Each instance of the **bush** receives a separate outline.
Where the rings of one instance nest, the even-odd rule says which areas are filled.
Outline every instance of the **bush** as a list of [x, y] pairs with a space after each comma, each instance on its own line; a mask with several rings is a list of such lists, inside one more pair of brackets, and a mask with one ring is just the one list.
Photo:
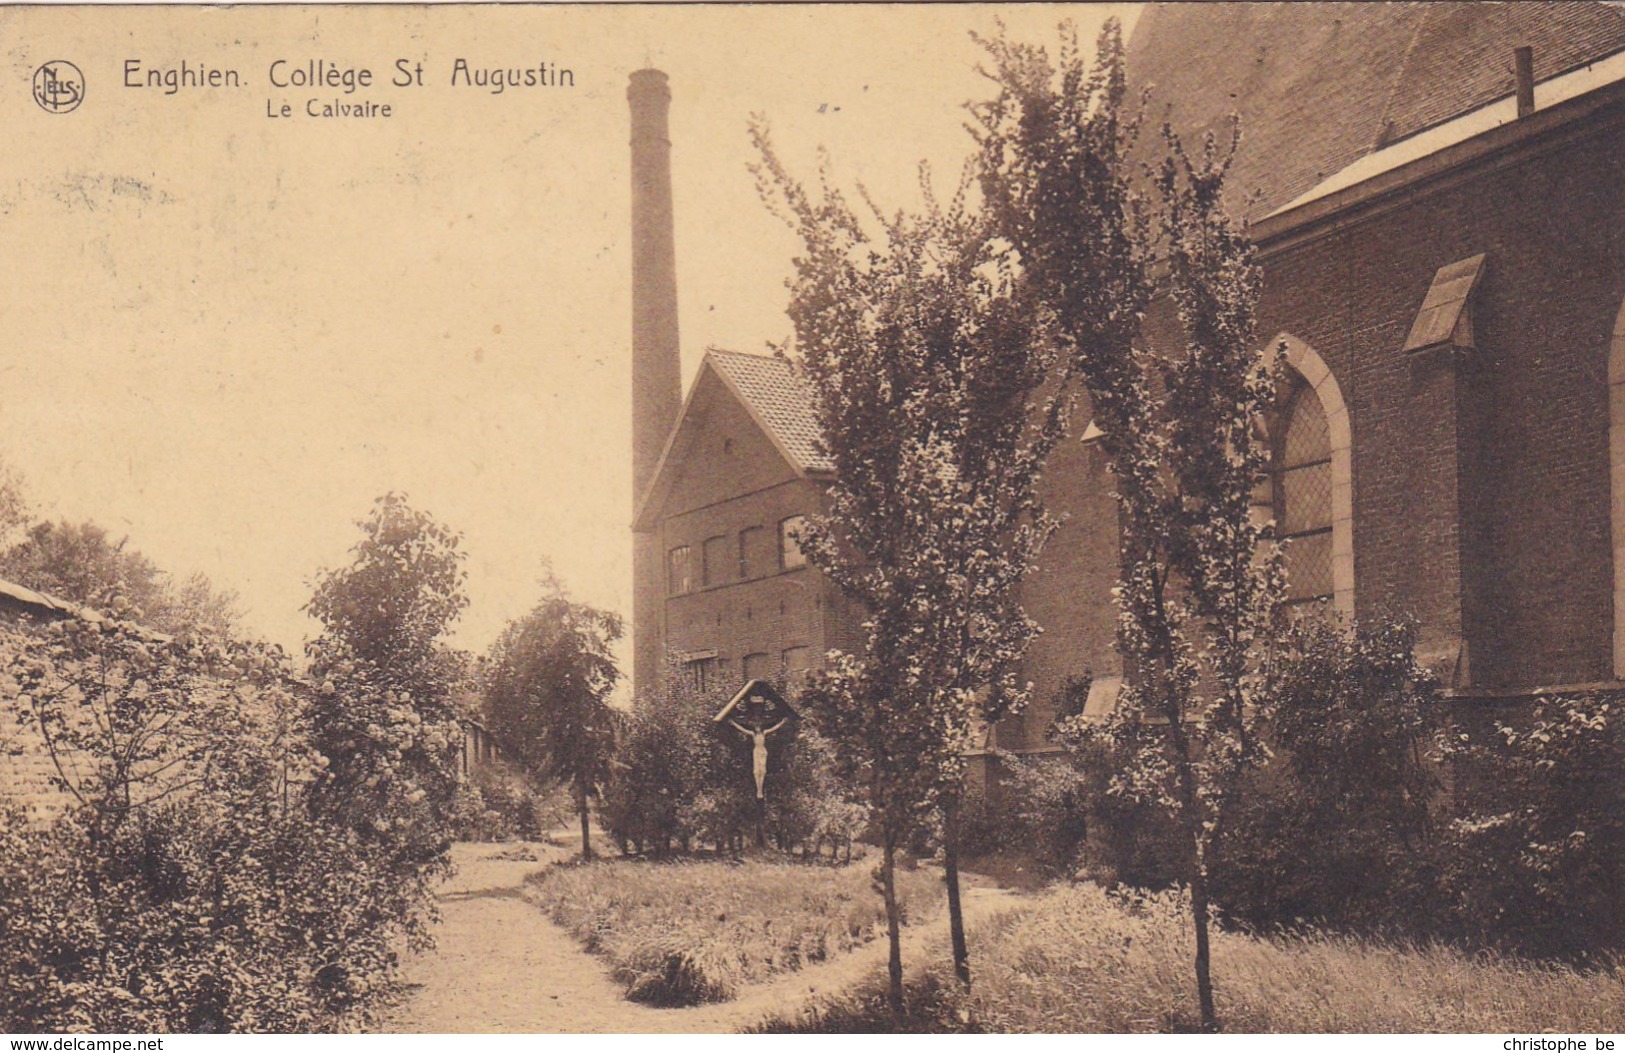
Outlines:
[[[833, 956], [869, 941], [885, 930], [883, 907], [873, 891], [871, 867], [832, 868], [760, 863], [614, 861], [552, 867], [528, 880], [527, 893], [591, 950], [606, 957], [631, 1000], [667, 1006], [730, 1000], [744, 986]], [[899, 894], [909, 922], [934, 915], [940, 908], [938, 879], [924, 871], [898, 872]]]
[[1013, 853], [1026, 856], [1048, 873], [1070, 875], [1076, 867], [1089, 832], [1092, 781], [1088, 772], [1067, 755], [1031, 758], [1003, 753], [998, 757], [997, 782], [985, 791], [968, 796], [961, 818], [961, 852], [968, 858]]
[[1478, 776], [1464, 795], [1465, 815], [1452, 825], [1445, 860], [1446, 882], [1453, 893], [1456, 922], [1469, 938], [1527, 954], [1588, 959], [1625, 949], [1625, 731], [1617, 698], [1555, 698], [1538, 707], [1526, 729], [1497, 725], [1498, 741], [1468, 743], [1458, 755]]
[[546, 792], [538, 790], [528, 778], [499, 761], [478, 766], [458, 787], [455, 807], [454, 832], [458, 841], [497, 842], [514, 840], [545, 841], [554, 830], [571, 823], [573, 807], [567, 787], [556, 785]]
[[602, 798], [601, 820], [624, 853], [663, 856], [708, 844], [720, 852], [738, 854], [755, 840], [759, 817], [764, 840], [780, 849], [817, 853], [826, 845], [849, 858], [852, 840], [862, 831], [869, 812], [837, 775], [833, 747], [807, 719], [798, 722], [793, 735], [782, 733], [769, 740], [766, 800], [758, 801], [751, 766], [748, 738], [712, 719], [728, 696], [701, 692], [673, 677], [664, 690], [643, 696], [621, 720], [609, 783]]
[[28, 825], [13, 811], [0, 826], [0, 1031], [308, 1031], [352, 1025], [393, 979], [398, 947], [426, 945], [432, 882], [449, 867], [444, 853], [425, 852], [424, 792], [405, 769], [390, 769], [382, 759], [421, 738], [425, 750], [450, 747], [404, 714], [378, 713], [357, 756], [371, 757], [370, 816], [315, 794], [335, 760], [312, 747], [311, 699], [289, 676], [279, 653], [202, 634], [167, 641], [113, 620], [72, 620], [44, 627], [32, 636], [0, 630], [0, 667], [10, 681], [0, 702], [21, 738], [56, 761], [63, 812], [50, 824]]
[[1242, 789], [1213, 871], [1214, 898], [1234, 917], [1261, 926], [1293, 925], [1308, 919], [1341, 930], [1421, 929], [1420, 920], [1439, 915], [1434, 812], [1440, 804], [1443, 742], [1450, 724], [1433, 678], [1414, 661], [1415, 626], [1399, 621], [1360, 625], [1354, 633], [1314, 617], [1294, 623], [1278, 638], [1264, 686], [1270, 718], [1263, 728], [1275, 755]]
[[[1059, 869], [1074, 871], [1109, 888], [1121, 884], [1158, 888], [1187, 876], [1188, 852], [1185, 834], [1146, 786], [1125, 784], [1124, 773], [1132, 772], [1139, 731], [1134, 727], [1113, 730], [1082, 715], [1081, 700], [1069, 708], [1074, 715], [1057, 720], [1050, 736], [1065, 747], [1065, 757], [1031, 758], [1016, 785], [1027, 785], [1034, 803], [1027, 807], [1027, 822], [1040, 847], [1040, 856]], [[1080, 680], [1068, 693], [1078, 699], [1088, 691]]]

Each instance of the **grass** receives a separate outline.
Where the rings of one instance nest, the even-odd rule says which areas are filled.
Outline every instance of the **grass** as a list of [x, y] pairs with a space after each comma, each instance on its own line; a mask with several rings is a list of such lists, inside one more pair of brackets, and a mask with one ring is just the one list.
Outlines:
[[[1439, 946], [1404, 947], [1330, 936], [1280, 941], [1220, 932], [1213, 941], [1213, 973], [1218, 1012], [1225, 1031], [1244, 1033], [1538, 1033], [1543, 1031], [1617, 1033], [1625, 1029], [1625, 970], [1583, 971], [1484, 955], [1470, 956]], [[940, 963], [912, 976], [908, 1014], [900, 1029], [912, 1031], [963, 1030], [968, 1019], [980, 1030], [999, 1032], [1163, 1032], [1189, 1030], [1198, 1022], [1192, 968], [1193, 941], [1184, 905], [1173, 893], [1122, 899], [1089, 884], [1056, 889], [971, 931], [971, 957], [974, 985], [968, 1004], [958, 996]], [[881, 1032], [894, 1026], [883, 1009], [881, 976], [877, 974], [858, 987], [771, 1024], [765, 1031]]]
[[[550, 868], [527, 879], [526, 895], [588, 948], [608, 959], [628, 998], [650, 1005], [673, 1006], [730, 1000], [743, 987], [839, 954], [884, 935], [884, 911], [867, 863], [838, 868], [756, 862], [655, 862], [615, 860]], [[941, 882], [933, 872], [898, 870], [898, 885], [906, 924], [941, 912]]]

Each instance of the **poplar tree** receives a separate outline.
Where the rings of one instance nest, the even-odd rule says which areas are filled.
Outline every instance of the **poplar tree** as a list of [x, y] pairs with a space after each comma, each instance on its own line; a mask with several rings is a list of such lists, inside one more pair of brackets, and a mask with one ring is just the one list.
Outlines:
[[[1115, 713], [1103, 730], [1127, 745], [1132, 761], [1114, 782], [1114, 792], [1161, 802], [1181, 825], [1187, 849], [1198, 997], [1203, 1028], [1217, 1029], [1209, 962], [1209, 876], [1241, 778], [1268, 755], [1256, 731], [1267, 714], [1258, 680], [1283, 582], [1270, 524], [1252, 516], [1252, 495], [1268, 464], [1256, 423], [1275, 399], [1276, 360], [1256, 343], [1254, 325], [1260, 273], [1244, 226], [1223, 210], [1225, 178], [1239, 138], [1206, 137], [1200, 151], [1189, 151], [1165, 124], [1158, 154], [1141, 175], [1134, 158], [1140, 117], [1127, 111], [1121, 32], [1110, 22], [1100, 35], [1093, 63], [1085, 61], [1070, 30], [1055, 64], [1042, 48], [999, 40], [985, 42], [998, 92], [992, 101], [973, 108], [985, 199], [1065, 357], [1087, 394], [1115, 479], [1121, 526], [1118, 643], [1128, 676]], [[1158, 347], [1141, 341], [1142, 322], [1155, 298], [1171, 299], [1183, 338]]]
[[835, 653], [803, 697], [815, 705], [821, 729], [838, 742], [869, 790], [883, 845], [879, 876], [890, 940], [889, 999], [893, 1013], [902, 1012], [902, 978], [894, 871], [897, 851], [934, 809], [942, 816], [955, 972], [967, 986], [970, 978], [958, 886], [957, 821], [969, 748], [978, 727], [1020, 707], [1029, 693], [1015, 666], [1038, 630], [1017, 601], [1018, 586], [1057, 523], [1040, 505], [1034, 489], [1047, 455], [1064, 428], [1065, 402], [1055, 381], [1053, 348], [1021, 297], [1015, 271], [987, 216], [969, 204], [970, 169], [947, 204], [933, 197], [928, 169], [921, 169], [922, 209], [883, 214], [860, 189], [857, 209], [824, 172], [812, 191], [785, 170], [759, 121], [751, 129], [762, 160], [756, 169], [763, 198], [800, 238], [788, 310], [826, 453], [835, 470], [824, 515], [809, 518], [799, 540], [810, 561], [864, 610], [864, 646], [858, 653]]

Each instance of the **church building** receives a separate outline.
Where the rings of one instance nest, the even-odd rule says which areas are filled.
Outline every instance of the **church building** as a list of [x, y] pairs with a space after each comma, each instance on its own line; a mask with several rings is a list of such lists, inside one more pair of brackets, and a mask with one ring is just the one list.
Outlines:
[[[1128, 44], [1131, 96], [1152, 90], [1146, 137], [1165, 116], [1188, 143], [1240, 116], [1243, 140], [1228, 179], [1236, 211], [1247, 213], [1264, 272], [1258, 338], [1286, 348], [1290, 377], [1269, 427], [1273, 466], [1264, 499], [1287, 539], [1292, 603], [1322, 603], [1350, 619], [1402, 614], [1418, 621], [1422, 655], [1462, 704], [1491, 706], [1551, 691], [1625, 686], [1625, 7], [1585, 2], [1560, 4], [1163, 4], [1145, 9]], [[858, 647], [857, 616], [802, 558], [791, 537], [796, 518], [817, 511], [828, 471], [811, 441], [817, 430], [794, 368], [782, 359], [709, 351], [685, 403], [678, 399], [665, 76], [645, 70], [633, 76], [635, 451], [637, 473], [635, 683], [643, 690], [674, 660], [708, 683], [815, 666], [826, 649]], [[1024, 589], [1023, 605], [1044, 629], [1025, 662], [1035, 704], [994, 730], [998, 746], [1042, 752], [1055, 698], [1071, 678], [1091, 677], [1088, 709], [1106, 711], [1121, 681], [1111, 589], [1117, 578], [1117, 513], [1109, 470], [1080, 405], [1075, 434], [1052, 455], [1045, 482], [1050, 508], [1068, 515]], [[1146, 321], [1146, 341], [1179, 339], [1171, 304], [1160, 304]]]

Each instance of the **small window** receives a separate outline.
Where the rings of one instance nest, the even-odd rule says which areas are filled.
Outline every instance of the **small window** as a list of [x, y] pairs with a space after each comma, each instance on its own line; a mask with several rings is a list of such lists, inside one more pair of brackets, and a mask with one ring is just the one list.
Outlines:
[[807, 561], [798, 541], [798, 536], [805, 523], [805, 516], [798, 515], [789, 517], [781, 521], [779, 529], [779, 552], [781, 569], [788, 570], [804, 566]]
[[710, 587], [722, 584], [725, 580], [727, 539], [722, 536], [716, 536], [705, 540], [702, 550], [702, 587]]
[[684, 672], [690, 687], [697, 691], [705, 691], [720, 684], [722, 671], [718, 659], [714, 656], [702, 657], [689, 660], [684, 663]]
[[763, 531], [761, 527], [752, 527], [741, 530], [739, 537], [738, 562], [739, 580], [749, 580], [754, 574], [758, 574], [764, 569], [761, 565], [762, 559], [760, 552]]
[[671, 549], [668, 556], [668, 595], [681, 595], [692, 591], [690, 550], [689, 546], [681, 546]]
[[772, 655], [764, 652], [746, 654], [742, 660], [742, 678], [747, 681], [753, 679], [769, 680], [775, 670], [772, 666]]

